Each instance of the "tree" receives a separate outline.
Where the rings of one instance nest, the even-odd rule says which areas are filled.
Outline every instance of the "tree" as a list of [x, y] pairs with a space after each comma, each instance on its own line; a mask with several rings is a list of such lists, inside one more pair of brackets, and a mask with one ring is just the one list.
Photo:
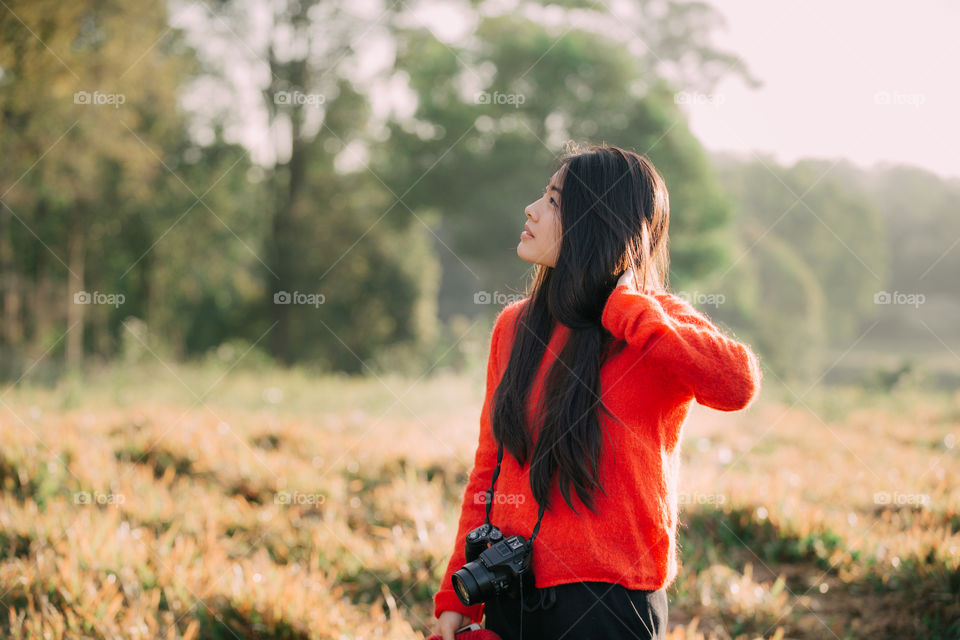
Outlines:
[[[229, 63], [240, 61], [252, 73], [265, 70], [260, 101], [272, 145], [264, 170], [271, 226], [265, 239], [264, 307], [272, 320], [270, 343], [274, 356], [289, 363], [310, 353], [331, 366], [362, 371], [371, 352], [396, 341], [418, 343], [431, 338], [433, 322], [427, 318], [435, 293], [433, 256], [424, 242], [427, 232], [402, 209], [386, 205], [387, 192], [375, 174], [366, 175], [362, 160], [359, 169], [339, 167], [339, 159], [352, 157], [358, 145], [370, 148], [368, 86], [355, 74], [359, 41], [371, 31], [383, 33], [392, 21], [393, 4], [377, 19], [361, 17], [339, 2], [279, 0], [258, 6], [239, 1], [219, 3], [221, 11], [195, 26], [208, 42], [220, 23], [229, 25], [220, 41], [237, 53]], [[274, 294], [300, 292], [325, 296], [323, 311], [308, 305], [274, 304]], [[376, 297], [377, 328], [368, 327], [375, 317], [356, 312]], [[382, 220], [369, 207], [378, 201], [390, 215]], [[266, 9], [266, 22], [251, 17], [254, 8]]]
[[[441, 42], [428, 30], [415, 26], [400, 31], [396, 73], [406, 78], [418, 101], [413, 116], [391, 123], [390, 151], [378, 155], [377, 171], [413, 212], [442, 212], [438, 231], [443, 273], [441, 307], [445, 313], [470, 313], [474, 292], [503, 282], [518, 286], [527, 268], [514, 254], [525, 205], [537, 197], [537, 190], [545, 184], [554, 158], [565, 140], [606, 141], [649, 155], [665, 177], [671, 193], [674, 279], [683, 286], [705, 276], [724, 259], [728, 240], [724, 234], [733, 206], [715, 179], [705, 153], [684, 124], [685, 117], [676, 105], [674, 88], [632, 58], [625, 42], [568, 24], [550, 29], [521, 15], [512, 13], [481, 18], [464, 45]], [[609, 24], [617, 18], [600, 13], [596, 16]]]
[[[37, 351], [54, 344], [50, 333], [58, 318], [66, 319], [65, 353], [69, 364], [80, 364], [88, 316], [94, 318], [94, 326], [102, 327], [110, 306], [79, 304], [85, 290], [96, 284], [87, 276], [99, 270], [110, 251], [90, 251], [109, 247], [111, 234], [124, 225], [123, 217], [151, 207], [148, 185], [163, 170], [161, 142], [183, 125], [176, 108], [176, 91], [184, 61], [177, 51], [176, 33], [166, 37], [166, 15], [162, 5], [146, 6], [131, 1], [63, 3], [41, 0], [34, 2], [11, 2], [0, 16], [0, 67], [4, 89], [0, 102], [1, 135], [5, 152], [0, 160], [0, 200], [4, 278], [5, 343], [11, 350], [24, 337], [32, 340]], [[23, 319], [39, 319], [32, 331]]]

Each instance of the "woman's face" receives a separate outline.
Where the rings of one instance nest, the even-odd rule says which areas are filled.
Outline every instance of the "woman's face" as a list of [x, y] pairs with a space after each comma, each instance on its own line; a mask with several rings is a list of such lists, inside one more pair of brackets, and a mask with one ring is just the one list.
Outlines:
[[561, 169], [552, 176], [542, 196], [525, 208], [526, 220], [525, 229], [522, 233], [517, 249], [518, 256], [529, 262], [555, 268], [559, 253], [561, 233], [560, 200], [560, 189], [562, 184]]

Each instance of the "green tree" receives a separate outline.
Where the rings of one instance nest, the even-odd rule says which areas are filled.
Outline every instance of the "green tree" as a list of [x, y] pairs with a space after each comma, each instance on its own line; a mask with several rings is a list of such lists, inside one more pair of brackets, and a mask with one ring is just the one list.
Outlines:
[[443, 270], [441, 306], [445, 313], [470, 313], [475, 291], [502, 286], [519, 287], [528, 267], [513, 254], [526, 207], [549, 177], [550, 167], [564, 140], [606, 141], [648, 154], [664, 175], [671, 192], [674, 283], [684, 287], [706, 275], [726, 258], [732, 203], [712, 175], [712, 169], [700, 145], [691, 134], [675, 101], [675, 89], [634, 60], [625, 42], [576, 27], [549, 29], [516, 13], [482, 18], [464, 47], [442, 42], [423, 27], [400, 30], [396, 72], [406, 77], [419, 102], [412, 117], [391, 122], [390, 151], [377, 156], [376, 170], [414, 212], [440, 212], [437, 229]]
[[[205, 40], [236, 52], [227, 63], [268, 72], [261, 88], [262, 107], [273, 144], [263, 179], [269, 225], [264, 239], [264, 309], [271, 322], [269, 345], [273, 354], [284, 363], [309, 357], [340, 370], [362, 371], [372, 364], [371, 355], [390, 344], [422, 345], [433, 337], [436, 264], [427, 240], [429, 232], [403, 209], [391, 205], [392, 195], [364, 165], [343, 168], [341, 160], [376, 144], [370, 133], [369, 86], [354, 78], [360, 38], [391, 23], [393, 7], [377, 20], [360, 18], [340, 3], [313, 0], [302, 2], [286, 1], [270, 4], [266, 21], [251, 19], [249, 2], [221, 2], [218, 13], [198, 27]], [[323, 295], [323, 305], [274, 304], [274, 293]], [[210, 37], [223, 22], [230, 26], [225, 37]], [[253, 42], [265, 42], [263, 49], [255, 49]]]
[[0, 160], [0, 256], [4, 272], [5, 343], [12, 350], [28, 339], [38, 352], [54, 345], [57, 324], [66, 322], [65, 352], [68, 363], [81, 363], [85, 336], [92, 326], [94, 342], [103, 344], [111, 306], [75, 304], [75, 295], [89, 289], [118, 295], [113, 282], [102, 277], [117, 245], [113, 241], [131, 216], [152, 212], [149, 186], [163, 170], [162, 142], [183, 127], [176, 103], [176, 91], [184, 66], [174, 31], [168, 34], [164, 6], [117, 1], [63, 3], [41, 0], [9, 3], [0, 17], [0, 66], [3, 91], [0, 95], [0, 137], [5, 152]]

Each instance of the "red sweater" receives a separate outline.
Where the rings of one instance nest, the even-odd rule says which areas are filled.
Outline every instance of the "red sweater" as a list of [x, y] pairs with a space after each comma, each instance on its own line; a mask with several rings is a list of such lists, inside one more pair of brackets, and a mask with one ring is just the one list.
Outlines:
[[[537, 588], [578, 581], [605, 581], [634, 589], [655, 590], [671, 585], [678, 572], [675, 544], [678, 509], [677, 480], [679, 461], [679, 438], [692, 401], [723, 411], [743, 410], [757, 395], [762, 377], [757, 358], [749, 347], [726, 336], [681, 297], [663, 292], [636, 292], [621, 284], [612, 292], [603, 309], [602, 323], [616, 338], [601, 370], [601, 398], [627, 429], [599, 411], [604, 436], [599, 477], [607, 493], [595, 492], [595, 515], [570, 491], [578, 516], [563, 499], [555, 478], [551, 495], [552, 510], [546, 510], [534, 547], [532, 564]], [[497, 452], [490, 421], [493, 394], [509, 359], [515, 322], [527, 298], [508, 305], [498, 314], [492, 336], [478, 446], [464, 496], [452, 555], [435, 598], [435, 616], [450, 609], [481, 621], [484, 604], [466, 607], [458, 599], [451, 585], [451, 575], [463, 566], [465, 535], [484, 521], [485, 507], [480, 497], [489, 488]], [[529, 487], [529, 463], [520, 468], [515, 458], [505, 449], [490, 519], [507, 536], [519, 534], [528, 539], [537, 520], [538, 506]], [[528, 421], [541, 391], [547, 372], [571, 330], [557, 323], [532, 388]]]

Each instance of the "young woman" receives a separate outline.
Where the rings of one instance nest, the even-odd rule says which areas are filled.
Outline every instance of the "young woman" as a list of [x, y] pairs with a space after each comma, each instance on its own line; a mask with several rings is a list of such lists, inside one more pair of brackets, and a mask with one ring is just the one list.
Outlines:
[[[519, 257], [538, 266], [525, 298], [505, 307], [498, 316], [492, 334], [478, 447], [464, 497], [452, 556], [435, 600], [436, 632], [451, 640], [455, 629], [486, 616], [486, 628], [506, 639], [664, 638], [666, 632], [667, 602], [665, 591], [678, 574], [675, 540], [678, 509], [677, 478], [681, 429], [693, 401], [724, 412], [745, 409], [757, 395], [762, 376], [751, 348], [721, 333], [710, 320], [681, 298], [667, 292], [669, 201], [665, 183], [647, 157], [604, 143], [564, 154], [542, 197], [525, 208], [527, 220], [517, 250]], [[504, 451], [489, 518], [506, 536], [521, 535], [529, 541], [542, 505], [546, 508], [531, 549], [536, 591], [523, 602], [505, 594], [473, 606], [464, 606], [454, 592], [450, 577], [465, 564], [464, 536], [486, 521], [485, 493], [490, 488], [500, 443]]]

